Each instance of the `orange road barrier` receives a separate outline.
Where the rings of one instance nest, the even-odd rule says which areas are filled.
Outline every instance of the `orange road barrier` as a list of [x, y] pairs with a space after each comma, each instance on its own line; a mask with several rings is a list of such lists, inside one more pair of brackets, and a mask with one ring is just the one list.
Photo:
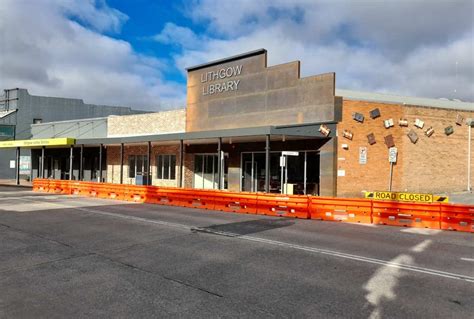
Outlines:
[[146, 202], [148, 192], [151, 191], [148, 189], [152, 186], [147, 186], [127, 185], [123, 185], [123, 199], [127, 201], [140, 202]]
[[235, 192], [230, 192], [225, 191], [221, 192], [214, 192], [214, 202], [215, 204], [214, 209], [226, 212], [231, 212], [251, 214], [257, 214], [257, 193], [241, 192], [243, 193]]
[[374, 224], [380, 224], [396, 226], [410, 227], [425, 228], [440, 229], [440, 204], [436, 203], [409, 203], [382, 201], [377, 201], [373, 200], [372, 217]]
[[70, 184], [68, 181], [60, 180], [49, 180], [48, 183], [48, 192], [51, 193], [69, 194], [70, 192]]
[[372, 200], [362, 199], [331, 198], [323, 197], [317, 197], [311, 196], [309, 206], [310, 214], [310, 218], [328, 221], [335, 221], [359, 223], [365, 223], [372, 224]]
[[213, 210], [214, 208], [214, 201], [215, 195], [213, 190], [185, 189], [166, 187], [158, 187], [146, 186], [150, 189], [147, 195], [146, 202], [164, 205], [178, 206], [192, 208], [208, 209]]
[[366, 199], [331, 198], [310, 196], [236, 192], [166, 187], [129, 185], [89, 182], [41, 179], [33, 179], [33, 191], [80, 195], [83, 196], [151, 203], [165, 205], [216, 210], [241, 213], [288, 217], [307, 219], [306, 218], [334, 221], [381, 224], [386, 225], [451, 230], [474, 232], [474, 205], [459, 205], [440, 203], [416, 203], [372, 200]]
[[33, 182], [33, 191], [46, 192], [50, 191], [49, 190], [49, 180], [45, 179], [34, 179]]
[[309, 217], [309, 209], [308, 211], [309, 198], [308, 196], [294, 195], [268, 194], [266, 193], [257, 193], [257, 214], [261, 214], [265, 215], [274, 216], [291, 217], [295, 218], [308, 219]]
[[474, 233], [474, 205], [465, 205], [445, 204], [441, 204], [440, 211], [440, 228], [444, 230], [453, 230], [466, 232], [470, 232]]
[[178, 206], [185, 207], [188, 199], [186, 195], [188, 191], [184, 189], [176, 189], [168, 187], [157, 187], [157, 188], [149, 192], [146, 201], [148, 203], [152, 203], [161, 205]]

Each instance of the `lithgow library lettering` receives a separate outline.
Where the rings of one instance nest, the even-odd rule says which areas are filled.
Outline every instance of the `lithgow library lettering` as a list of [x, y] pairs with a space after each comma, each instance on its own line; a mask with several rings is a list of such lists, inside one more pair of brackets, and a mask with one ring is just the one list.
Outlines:
[[[201, 74], [201, 83], [206, 83], [202, 88], [202, 94], [203, 96], [216, 94], [230, 91], [234, 91], [238, 90], [240, 80], [235, 80], [231, 79], [232, 77], [239, 76], [242, 70], [242, 65], [235, 66], [224, 68], [218, 69], [220, 70], [206, 72]], [[223, 80], [226, 79], [228, 80], [215, 83], [210, 83], [218, 81]]]

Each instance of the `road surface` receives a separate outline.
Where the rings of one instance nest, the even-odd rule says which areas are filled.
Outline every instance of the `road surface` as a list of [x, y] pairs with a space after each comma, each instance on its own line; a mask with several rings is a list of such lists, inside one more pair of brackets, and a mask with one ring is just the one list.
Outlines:
[[100, 317], [145, 318], [155, 317], [206, 318], [212, 317], [295, 318], [471, 318], [474, 311], [474, 234], [433, 230], [289, 219], [229, 213], [30, 192], [26, 188], [0, 187], [0, 318], [55, 318]]

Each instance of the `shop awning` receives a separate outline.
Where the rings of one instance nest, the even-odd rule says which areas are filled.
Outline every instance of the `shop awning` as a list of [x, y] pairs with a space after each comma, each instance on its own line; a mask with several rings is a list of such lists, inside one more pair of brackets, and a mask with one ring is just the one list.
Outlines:
[[71, 138], [53, 138], [49, 139], [40, 139], [22, 140], [18, 140], [0, 141], [0, 148], [14, 148], [18, 147], [25, 148], [30, 148], [46, 146], [46, 147], [53, 146], [66, 146], [75, 144], [75, 139]]
[[[273, 135], [280, 135], [309, 138], [330, 138], [336, 136], [336, 122], [317, 123], [293, 125], [281, 126], [270, 126], [230, 129], [193, 132], [174, 133], [150, 135], [116, 137], [112, 137], [92, 139], [77, 139], [75, 144], [91, 145], [106, 144], [104, 145], [149, 142], [160, 142], [186, 140], [185, 141], [226, 138], [260, 136]], [[330, 129], [330, 133], [326, 136], [318, 130], [323, 125]]]

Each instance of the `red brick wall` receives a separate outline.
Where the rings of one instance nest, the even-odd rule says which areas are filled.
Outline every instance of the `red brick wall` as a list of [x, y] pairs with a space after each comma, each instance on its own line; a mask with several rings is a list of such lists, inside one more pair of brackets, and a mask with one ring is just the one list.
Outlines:
[[[390, 134], [394, 137], [395, 145], [398, 149], [398, 160], [394, 167], [392, 190], [399, 191], [437, 193], [462, 191], [467, 189], [467, 167], [468, 127], [464, 123], [461, 127], [455, 124], [457, 113], [466, 117], [474, 117], [474, 111], [461, 111], [396, 104], [387, 104], [375, 102], [344, 100], [342, 121], [338, 126], [338, 170], [344, 171], [345, 176], [338, 176], [337, 191], [338, 196], [353, 197], [362, 197], [361, 191], [388, 190], [389, 176], [388, 148], [384, 143], [384, 137]], [[367, 165], [359, 164], [359, 146], [367, 146]], [[407, 135], [411, 128], [417, 133], [419, 138], [416, 144], [411, 143]], [[359, 123], [352, 119], [352, 112], [362, 113], [365, 117], [364, 123]], [[370, 110], [380, 108], [381, 117], [372, 120], [369, 115]], [[352, 141], [342, 137], [342, 133], [345, 129], [354, 132], [354, 137]], [[414, 122], [417, 117], [425, 122], [424, 129], [419, 129], [414, 126]], [[377, 143], [370, 146], [366, 138], [369, 133], [373, 133]], [[393, 118], [394, 126], [388, 129], [384, 127], [383, 120]], [[409, 123], [409, 127], [400, 127], [397, 121], [401, 118], [406, 118]], [[445, 135], [444, 128], [449, 125], [453, 125], [454, 133], [449, 136]], [[430, 126], [434, 128], [435, 132], [430, 138], [423, 133]], [[348, 144], [349, 150], [342, 149], [342, 144]], [[474, 170], [474, 163], [471, 162], [471, 170]], [[474, 149], [470, 154], [474, 159]], [[471, 184], [474, 179], [471, 175]]]

